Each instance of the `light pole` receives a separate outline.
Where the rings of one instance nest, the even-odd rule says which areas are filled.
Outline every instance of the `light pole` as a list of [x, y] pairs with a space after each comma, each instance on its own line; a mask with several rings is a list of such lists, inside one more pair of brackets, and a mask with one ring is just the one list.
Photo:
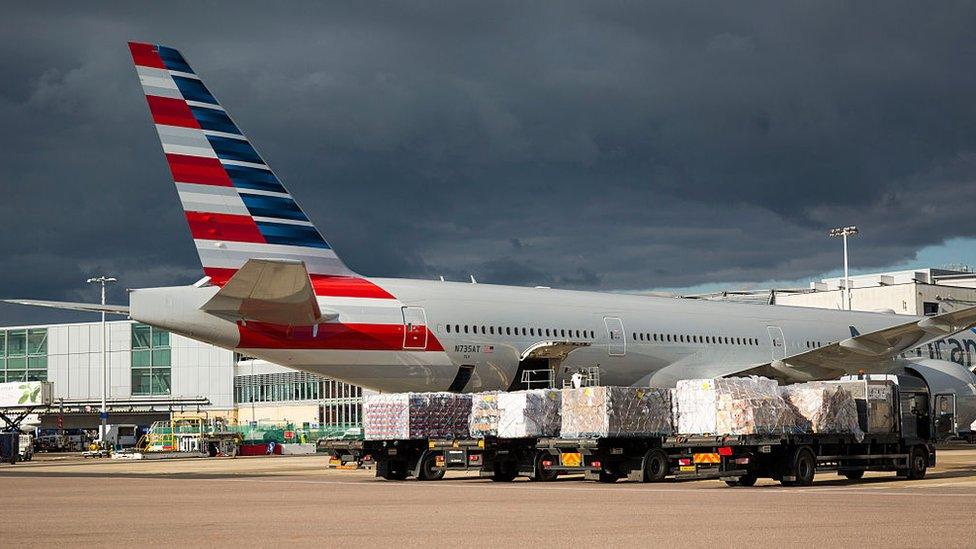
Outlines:
[[105, 277], [104, 275], [96, 278], [89, 278], [86, 283], [93, 284], [100, 284], [101, 288], [101, 304], [103, 308], [101, 312], [101, 356], [102, 384], [101, 395], [99, 440], [104, 448], [107, 436], [107, 419], [108, 417], [106, 399], [107, 395], [107, 353], [106, 314], [104, 310], [104, 306], [106, 303], [106, 283], [112, 283], [117, 282], [117, 279], [112, 277]]
[[849, 273], [848, 260], [848, 236], [852, 236], [858, 234], [858, 228], [855, 226], [833, 228], [828, 231], [828, 237], [843, 237], [844, 263], [844, 281], [845, 279], [844, 289], [846, 296], [846, 304], [847, 310], [851, 310], [851, 297]]

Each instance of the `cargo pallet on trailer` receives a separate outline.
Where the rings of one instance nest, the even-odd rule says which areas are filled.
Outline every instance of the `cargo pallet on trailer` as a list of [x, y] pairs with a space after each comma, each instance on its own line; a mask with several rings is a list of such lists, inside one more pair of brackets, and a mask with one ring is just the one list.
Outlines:
[[893, 419], [890, 432], [866, 432], [862, 438], [853, 434], [831, 433], [728, 435], [682, 435], [606, 438], [574, 440], [546, 439], [540, 441], [540, 447], [551, 454], [555, 471], [575, 472], [582, 468], [587, 479], [613, 483], [621, 478], [647, 482], [661, 481], [668, 477], [679, 479], [721, 479], [731, 486], [751, 486], [760, 478], [771, 478], [787, 485], [810, 485], [817, 471], [834, 471], [853, 480], [861, 478], [865, 471], [895, 471], [900, 476], [915, 480], [924, 477], [927, 468], [935, 465], [936, 456], [934, 442], [951, 434], [944, 426], [954, 425], [954, 419], [936, 413], [925, 382], [910, 376], [866, 376], [865, 381], [891, 391]]

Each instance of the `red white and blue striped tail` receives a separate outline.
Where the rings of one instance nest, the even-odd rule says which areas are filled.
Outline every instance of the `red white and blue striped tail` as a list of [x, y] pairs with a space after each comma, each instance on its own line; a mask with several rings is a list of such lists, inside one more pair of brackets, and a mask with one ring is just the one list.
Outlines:
[[312, 277], [357, 276], [347, 268], [241, 131], [177, 50], [160, 45], [129, 43], [130, 50], [205, 273], [215, 284], [222, 285], [250, 258], [268, 258], [302, 260]]

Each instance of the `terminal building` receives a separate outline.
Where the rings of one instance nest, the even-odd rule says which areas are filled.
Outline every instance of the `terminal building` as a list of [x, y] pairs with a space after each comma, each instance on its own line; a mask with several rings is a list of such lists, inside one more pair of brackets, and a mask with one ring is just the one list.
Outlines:
[[[362, 389], [339, 381], [240, 356], [236, 353], [145, 325], [126, 320], [106, 322], [107, 403], [110, 423], [149, 425], [154, 421], [170, 419], [171, 414], [197, 414], [210, 417], [222, 417], [238, 423], [291, 423], [340, 428], [357, 427], [361, 413]], [[41, 415], [41, 428], [95, 428], [100, 421], [98, 415], [102, 393], [102, 327], [101, 322], [0, 327], [0, 381], [52, 381], [54, 409]]]

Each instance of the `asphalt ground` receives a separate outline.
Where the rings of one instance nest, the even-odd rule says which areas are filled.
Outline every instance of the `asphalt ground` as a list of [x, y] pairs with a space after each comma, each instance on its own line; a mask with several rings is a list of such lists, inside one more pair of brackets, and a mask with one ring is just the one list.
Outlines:
[[939, 464], [921, 481], [901, 480], [892, 473], [868, 473], [862, 481], [849, 481], [832, 473], [819, 473], [813, 487], [787, 488], [763, 479], [754, 488], [730, 488], [720, 481], [598, 484], [571, 477], [550, 483], [496, 483], [465, 474], [451, 474], [439, 482], [390, 482], [374, 478], [372, 471], [328, 470], [324, 456], [300, 456], [149, 461], [86, 460], [78, 456], [38, 455], [33, 462], [0, 466], [0, 547], [137, 546], [369, 546], [434, 547], [439, 546], [504, 547], [739, 546], [976, 547], [976, 446], [940, 450]]

